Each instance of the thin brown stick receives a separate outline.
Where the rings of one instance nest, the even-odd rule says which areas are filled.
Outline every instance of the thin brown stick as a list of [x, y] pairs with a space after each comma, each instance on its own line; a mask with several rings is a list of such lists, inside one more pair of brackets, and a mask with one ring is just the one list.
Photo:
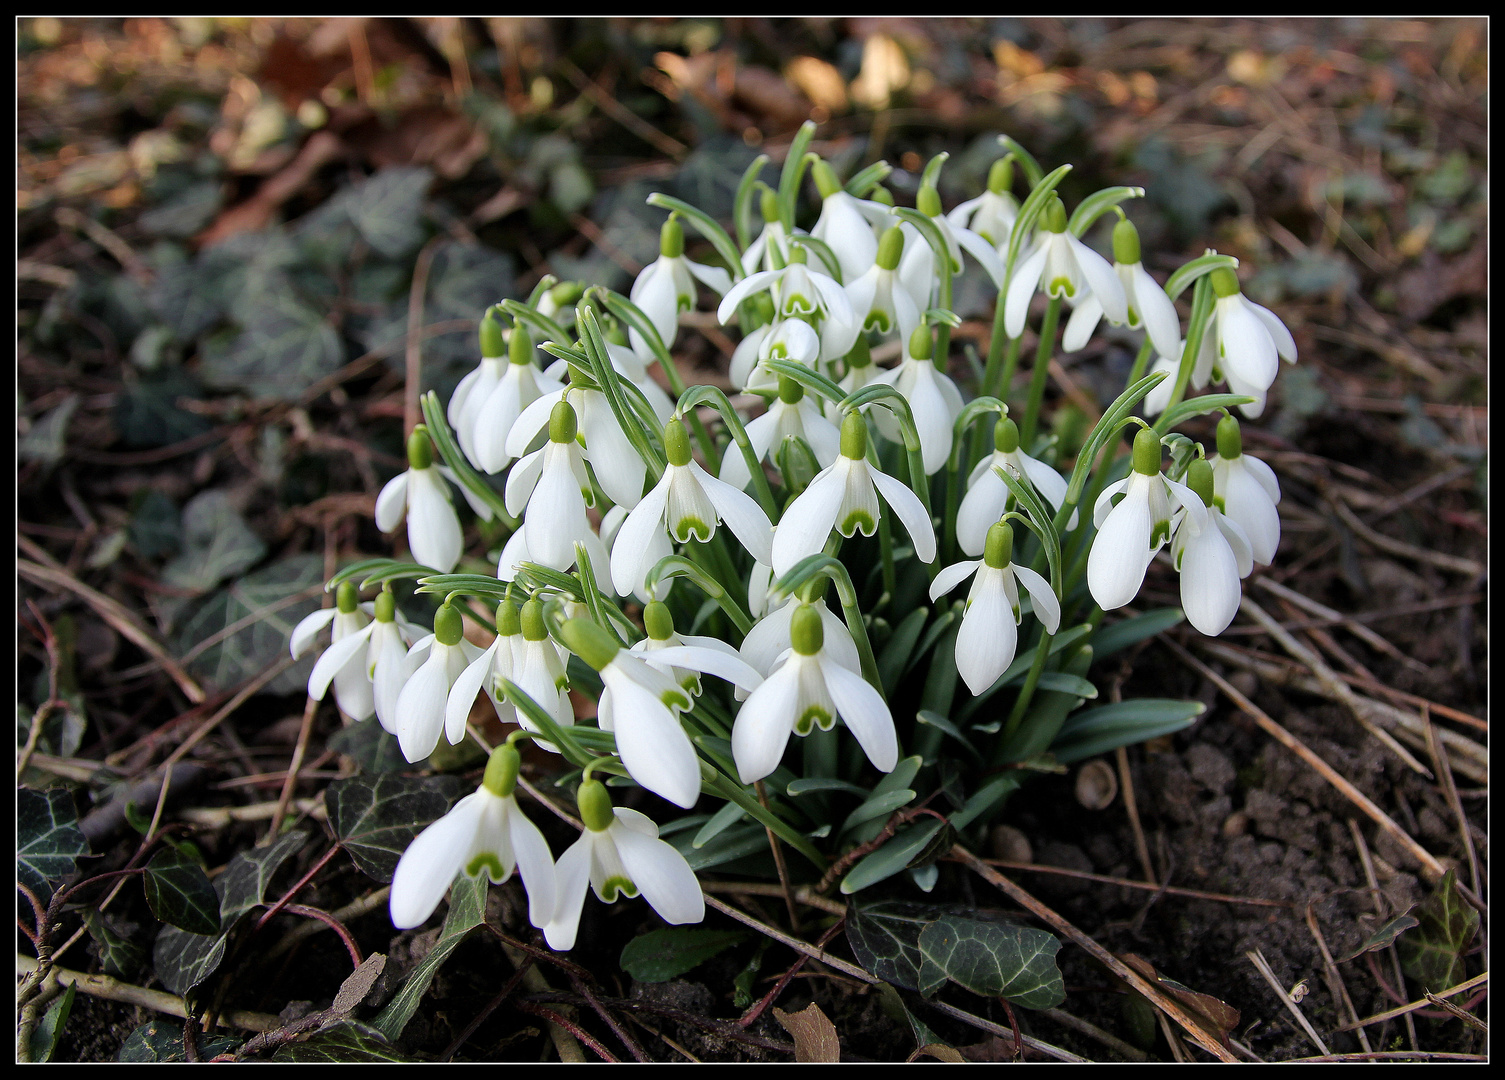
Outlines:
[[1480, 870], [1469, 824], [1458, 793], [1446, 751], [1438, 732], [1430, 717], [1430, 710], [1425, 704], [1422, 708], [1422, 717], [1426, 724], [1429, 747], [1445, 793], [1455, 816], [1469, 864], [1471, 884], [1475, 893], [1482, 896]]
[[596, 1013], [608, 1026], [637, 1062], [644, 1063], [652, 1060], [644, 1051], [637, 1041], [625, 1027], [619, 1023], [613, 1014], [608, 1011], [589, 989], [584, 980], [571, 975], [571, 981], [577, 993], [585, 999]]
[[455, 1054], [474, 1033], [478, 1028], [510, 995], [534, 962], [531, 957], [525, 957], [521, 964], [503, 986], [501, 990], [467, 1025], [440, 1056], [439, 1060], [445, 1062], [451, 1061]]
[[1442, 1010], [1460, 1020], [1469, 1026], [1477, 1028], [1487, 1034], [1489, 1029], [1486, 1022], [1464, 1009], [1445, 1000], [1433, 993], [1427, 992], [1425, 996], [1428, 1001]]
[[422, 374], [422, 325], [427, 282], [434, 253], [439, 243], [446, 239], [446, 235], [441, 232], [428, 240], [418, 254], [410, 288], [405, 358], [404, 433], [409, 435], [421, 419], [421, 411], [419, 402]]
[[243, 686], [228, 702], [200, 726], [165, 760], [164, 765], [169, 766], [182, 758], [195, 746], [247, 700], [297, 662], [289, 656], [283, 656]]
[[[724, 893], [734, 895], [781, 897], [785, 894], [782, 886], [761, 882], [704, 882], [700, 883], [703, 891]], [[845, 905], [814, 893], [810, 886], [799, 886], [794, 890], [793, 897], [796, 903], [838, 916], [846, 914]]]
[[[390, 893], [390, 886], [385, 886], [330, 913], [333, 918], [344, 924], [367, 914], [386, 903]], [[312, 921], [300, 924], [292, 929], [270, 949], [267, 955], [269, 959], [274, 959], [284, 954], [299, 942], [322, 931], [331, 928], [320, 922]]]
[[1485, 1055], [1449, 1052], [1403, 1051], [1377, 1051], [1370, 1053], [1360, 1053], [1342, 1054], [1289, 1059], [1285, 1063], [1360, 1061], [1451, 1060], [1484, 1062], [1490, 1059]]
[[1474, 579], [1481, 577], [1485, 571], [1485, 567], [1475, 560], [1417, 547], [1379, 533], [1364, 522], [1338, 497], [1328, 501], [1339, 518], [1362, 539], [1380, 550], [1418, 562], [1424, 563]]
[[1192, 1060], [1181, 1045], [1181, 1041], [1177, 1036], [1167, 1017], [1163, 1012], [1156, 1010], [1155, 1015], [1164, 1038], [1170, 1050], [1172, 1057], [1177, 1063], [1186, 1064]]
[[676, 161], [684, 159], [689, 149], [682, 143], [657, 129], [623, 106], [602, 89], [573, 63], [569, 59], [561, 57], [556, 63], [557, 67], [574, 86], [605, 114]]
[[298, 737], [292, 758], [277, 803], [276, 810], [272, 818], [268, 835], [270, 839], [275, 839], [281, 829], [286, 816], [286, 811], [296, 787], [299, 770], [302, 764], [319, 702], [309, 695], [306, 702]]
[[[1346, 1011], [1350, 1021], [1357, 1023], [1358, 1018], [1356, 1010], [1341, 973], [1327, 945], [1316, 916], [1314, 903], [1307, 903], [1305, 911], [1306, 922], [1323, 958], [1325, 979], [1334, 998]], [[1359, 1040], [1365, 1051], [1371, 1051], [1371, 1047], [1366, 1034], [1360, 1026], [1358, 1033]]]
[[980, 860], [988, 865], [1011, 870], [1052, 874], [1140, 890], [1211, 901], [1288, 909], [1296, 907], [1292, 902], [1259, 898], [1238, 896], [1177, 887], [1159, 885], [1060, 867], [987, 858]]
[[[789, 916], [791, 931], [797, 934], [802, 931], [781, 844], [771, 827], [765, 826], [765, 830], [773, 856], [783, 896]], [[766, 812], [768, 809], [766, 791], [762, 781], [754, 781], [755, 790], [760, 803]]]
[[1211, 1038], [1181, 1006], [1103, 947], [1023, 889], [990, 867], [962, 845], [956, 843], [950, 852], [980, 876], [1084, 949], [1097, 960], [1139, 992], [1183, 1027], [1199, 1045], [1220, 1060], [1231, 1062], [1236, 1060], [1223, 1046]]
[[1245, 955], [1288, 1010], [1321, 1054], [1328, 1055], [1330, 1051], [1304, 1014], [1276, 978], [1261, 950], [1257, 948], [1246, 950]]
[[1136, 1047], [1084, 1020], [1055, 1008], [1042, 1010], [1042, 1014], [1060, 1025], [1096, 1041], [1131, 1061], [1142, 1062], [1148, 1060], [1148, 1056]]
[[[777, 980], [774, 986], [759, 1000], [746, 1010], [736, 1023], [741, 1028], [748, 1028], [769, 1008], [809, 959], [807, 955], [801, 954], [794, 963]], [[844, 924], [844, 917], [826, 930], [818, 941], [816, 947], [823, 948], [840, 931]]]
[[1254, 578], [1256, 584], [1314, 615], [1337, 622], [1355, 636], [1377, 650], [1400, 661], [1415, 670], [1424, 671], [1428, 669], [1380, 635], [1352, 617], [1328, 607], [1266, 576]]
[[[52, 967], [62, 986], [75, 985], [79, 991], [93, 997], [139, 1006], [170, 1016], [186, 1018], [187, 1011], [182, 999], [170, 994], [125, 983], [108, 975], [83, 973], [59, 967]], [[249, 1031], [258, 1032], [272, 1030], [281, 1025], [279, 1018], [272, 1015], [239, 1010], [231, 1010], [221, 1015], [221, 1019], [230, 1026]], [[16, 962], [17, 974], [24, 975], [36, 970], [37, 960], [17, 953]]]
[[849, 976], [869, 985], [877, 985], [882, 981], [865, 970], [805, 942], [790, 936], [775, 928], [761, 922], [733, 907], [724, 903], [709, 895], [704, 895], [705, 902], [717, 910], [800, 953], [824, 963]]
[[[935, 999], [927, 1002], [929, 1006], [942, 1013], [992, 1035], [1012, 1040], [1015, 1034], [1013, 1030]], [[1079, 1063], [1087, 1063], [1087, 1059], [1061, 1048], [1021, 1033], [1020, 1040], [1025, 1047], [1060, 1061]]]
[[1414, 840], [1382, 810], [1301, 741], [1272, 719], [1229, 683], [1173, 640], [1162, 636], [1161, 641], [1190, 666], [1207, 677], [1244, 712], [1252, 718], [1267, 733], [1296, 754], [1414, 855], [1430, 873], [1441, 879], [1446, 871], [1437, 860]]
[[282, 910], [287, 913], [298, 915], [318, 921], [337, 933], [346, 947], [355, 968], [359, 968], [363, 961], [360, 949], [349, 930], [330, 914], [319, 909], [303, 905], [287, 904]]
[[1158, 887], [1158, 881], [1151, 861], [1145, 836], [1139, 816], [1126, 747], [1119, 747], [1115, 752], [1115, 756], [1124, 805], [1128, 816], [1135, 842], [1136, 849], [1146, 883]]
[[[1365, 839], [1355, 820], [1349, 817], [1347, 824], [1359, 855], [1377, 917], [1383, 918], [1387, 910], [1387, 902], [1379, 887], [1372, 859]], [[1385, 980], [1379, 973], [1374, 952], [1364, 954], [1371, 973], [1380, 987], [1396, 1001], [1402, 1000], [1397, 991], [1390, 989]], [[1391, 958], [1400, 988], [1404, 990], [1404, 979], [1399, 967], [1398, 956], [1392, 944], [1384, 950]], [[1413, 1050], [1417, 1045], [1414, 1018], [1407, 1012], [1404, 1019]]]

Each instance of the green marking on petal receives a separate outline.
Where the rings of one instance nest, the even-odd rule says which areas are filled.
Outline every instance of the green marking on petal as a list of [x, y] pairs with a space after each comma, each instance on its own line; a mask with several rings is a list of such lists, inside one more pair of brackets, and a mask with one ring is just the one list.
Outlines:
[[692, 700], [685, 695], [672, 690], [666, 690], [660, 695], [660, 699], [665, 706], [674, 709], [689, 710], [692, 706]]
[[1213, 498], [1213, 504], [1218, 510], [1226, 515], [1226, 506], [1224, 497], [1215, 494]]
[[679, 520], [672, 529], [675, 539], [680, 542], [688, 542], [692, 535], [703, 543], [711, 538], [713, 531], [713, 527], [694, 517], [688, 516]]
[[1127, 313], [1128, 325], [1132, 328], [1138, 328], [1140, 321], [1140, 317], [1137, 311], [1131, 303], [1127, 309]]
[[875, 310], [870, 312], [864, 324], [864, 331], [871, 331], [876, 330], [882, 333], [887, 333], [892, 327], [885, 311]]
[[1150, 544], [1152, 548], [1156, 547], [1161, 543], [1169, 539], [1170, 535], [1170, 522], [1166, 520], [1155, 522], [1150, 540]]
[[638, 889], [630, 879], [614, 875], [606, 880], [601, 889], [601, 897], [604, 903], [614, 903], [618, 898], [619, 894], [630, 899], [638, 896]]
[[808, 736], [817, 725], [822, 730], [831, 730], [834, 725], [834, 717], [819, 705], [811, 705], [795, 720], [794, 727], [795, 733], [801, 736]]
[[859, 528], [864, 536], [871, 536], [876, 530], [876, 523], [873, 517], [867, 512], [861, 509], [852, 511], [840, 525], [838, 531], [845, 537], [851, 537]]
[[483, 869], [487, 871], [491, 881], [499, 884], [506, 879], [508, 875], [495, 853], [485, 852], [477, 855], [470, 861], [466, 868], [466, 873], [470, 878], [478, 877]]
[[1075, 297], [1075, 290], [1069, 278], [1063, 277], [1058, 277], [1051, 280], [1047, 289], [1047, 294], [1056, 297], [1063, 296], [1069, 298]]

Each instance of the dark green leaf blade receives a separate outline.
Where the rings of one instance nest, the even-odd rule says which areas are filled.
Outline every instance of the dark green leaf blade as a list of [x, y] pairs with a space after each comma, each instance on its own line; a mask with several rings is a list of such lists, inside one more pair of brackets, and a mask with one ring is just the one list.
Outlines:
[[177, 849], [168, 848], [161, 851], [148, 863], [143, 881], [146, 898], [152, 913], [161, 921], [196, 935], [214, 935], [220, 930], [220, 904], [213, 885], [200, 864]]
[[76, 826], [77, 816], [72, 798], [67, 790], [56, 788], [40, 791], [19, 787], [17, 795], [17, 880], [29, 889], [44, 905], [51, 900], [53, 883], [74, 872], [76, 857], [89, 853], [89, 844]]
[[1403, 970], [1426, 990], [1436, 993], [1457, 985], [1465, 980], [1464, 951], [1477, 932], [1480, 920], [1479, 913], [1465, 901], [1456, 886], [1456, 871], [1450, 869], [1435, 890], [1414, 912], [1419, 922], [1414, 931], [1399, 940], [1398, 947]]
[[839, 890], [844, 894], [850, 895], [890, 877], [906, 868], [915, 857], [924, 851], [936, 833], [947, 825], [947, 821], [931, 819], [901, 830], [881, 847], [858, 862], [843, 880]]
[[440, 938], [428, 955], [415, 967], [391, 1001], [372, 1022], [372, 1026], [389, 1040], [397, 1040], [415, 1011], [438, 969], [472, 929], [483, 923], [489, 878], [484, 872], [476, 878], [458, 876], [450, 891], [450, 907], [440, 933]]
[[183, 996], [210, 976], [225, 958], [226, 938], [222, 935], [205, 935], [190, 933], [169, 924], [160, 931], [153, 948], [153, 967], [158, 978], [171, 993]]
[[306, 1040], [285, 1044], [273, 1056], [274, 1061], [309, 1063], [347, 1063], [410, 1062], [414, 1060], [398, 1053], [380, 1030], [365, 1024], [349, 1020], [341, 1020], [321, 1028]]
[[859, 963], [868, 971], [889, 983], [912, 990], [919, 990], [923, 957], [918, 946], [919, 935], [934, 917], [934, 907], [895, 900], [868, 905], [849, 903], [846, 928], [847, 938]]
[[330, 823], [337, 837], [363, 871], [380, 882], [389, 883], [402, 853], [422, 829], [445, 813], [460, 790], [461, 782], [456, 777], [410, 778], [391, 773], [358, 776], [331, 783], [325, 794]]
[[[187, 1060], [182, 1037], [183, 1021], [164, 1018], [156, 1018], [136, 1028], [125, 1041], [117, 1055], [117, 1061], [133, 1063], [154, 1063], [183, 1062]], [[231, 1051], [240, 1045], [241, 1040], [224, 1036], [200, 1035], [197, 1042], [200, 1061], [208, 1061], [214, 1057]]]
[[630, 940], [620, 954], [620, 966], [637, 981], [648, 983], [665, 982], [686, 973], [746, 938], [746, 932], [675, 926], [651, 931]]
[[924, 961], [921, 972], [921, 984], [939, 985], [931, 968], [972, 992], [988, 997], [1003, 996], [1015, 1005], [1033, 1009], [1048, 1009], [1060, 1004], [1065, 998], [1063, 977], [1054, 960], [1061, 944], [1053, 935], [1030, 927], [946, 915], [923, 930], [917, 944]]
[[70, 983], [50, 1006], [32, 1033], [29, 1044], [30, 1061], [35, 1062], [50, 1062], [71, 1010], [77, 989], [76, 984]]
[[1389, 920], [1379, 927], [1361, 944], [1353, 951], [1339, 959], [1340, 963], [1354, 959], [1367, 952], [1385, 948], [1393, 944], [1400, 934], [1419, 925], [1419, 920], [1408, 913], [1403, 913]]
[[1050, 749], [1060, 763], [1069, 764], [1124, 746], [1180, 731], [1191, 725], [1206, 709], [1201, 703], [1157, 698], [1142, 698], [1107, 705], [1077, 713], [1066, 720]]
[[308, 843], [308, 832], [294, 831], [283, 835], [271, 845], [237, 853], [232, 859], [216, 883], [216, 890], [219, 894], [219, 926], [227, 932], [239, 916], [264, 902], [269, 882], [285, 862]]

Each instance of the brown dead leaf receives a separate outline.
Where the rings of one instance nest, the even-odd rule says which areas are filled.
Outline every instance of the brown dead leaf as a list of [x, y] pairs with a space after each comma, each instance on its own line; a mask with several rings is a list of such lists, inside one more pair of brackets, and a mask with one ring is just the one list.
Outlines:
[[946, 1063], [965, 1064], [965, 1060], [958, 1050], [948, 1045], [936, 1043], [930, 1043], [917, 1049], [906, 1059], [906, 1063], [912, 1063], [922, 1056], [929, 1056]]
[[1120, 954], [1119, 959], [1184, 1006], [1200, 1027], [1232, 1052], [1228, 1039], [1231, 1032], [1239, 1024], [1240, 1014], [1237, 1009], [1215, 997], [1195, 991], [1158, 973], [1150, 962], [1134, 954]]
[[775, 1007], [773, 1011], [775, 1019], [793, 1038], [796, 1049], [796, 1061], [802, 1063], [834, 1063], [840, 1060], [839, 1041], [835, 1026], [817, 1005], [813, 1003], [801, 1011], [792, 1014]]

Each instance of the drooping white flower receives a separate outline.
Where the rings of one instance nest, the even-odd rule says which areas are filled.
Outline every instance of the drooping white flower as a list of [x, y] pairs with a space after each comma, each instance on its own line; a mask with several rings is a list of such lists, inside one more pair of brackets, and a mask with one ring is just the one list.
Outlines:
[[[972, 557], [982, 554], [989, 529], [1004, 513], [1010, 494], [1007, 486], [995, 470], [1006, 466], [1058, 511], [1064, 503], [1068, 489], [1067, 481], [1053, 467], [1024, 453], [1020, 445], [1017, 425], [1007, 416], [1002, 416], [995, 426], [995, 451], [975, 467], [970, 475], [968, 489], [958, 509], [956, 535], [961, 550]], [[1079, 517], [1074, 509], [1066, 529], [1075, 529]]]
[[391, 479], [377, 496], [375, 517], [377, 526], [383, 533], [396, 529], [406, 510], [409, 546], [415, 561], [444, 573], [451, 572], [463, 551], [463, 534], [445, 480], [433, 464], [432, 447], [426, 430], [420, 424], [408, 439], [409, 469]]
[[[779, 212], [777, 196], [773, 189], [764, 188], [760, 198], [760, 208], [764, 225], [742, 256], [743, 275], [751, 275], [761, 270], [771, 270], [786, 265], [789, 255], [789, 235], [784, 228]], [[803, 230], [795, 229], [794, 235], [806, 235]]]
[[407, 847], [394, 872], [389, 904], [392, 921], [397, 929], [411, 929], [426, 921], [458, 873], [477, 878], [484, 870], [492, 883], [501, 884], [518, 871], [529, 898], [529, 920], [536, 928], [546, 926], [556, 909], [558, 893], [553, 859], [541, 831], [518, 808], [513, 793], [519, 764], [519, 753], [508, 743], [492, 752], [481, 786], [421, 832]]
[[1107, 487], [1094, 506], [1094, 520], [1098, 528], [1088, 559], [1087, 576], [1090, 593], [1101, 608], [1110, 610], [1129, 604], [1138, 592], [1153, 556], [1170, 537], [1174, 500], [1199, 529], [1206, 527], [1206, 514], [1201, 499], [1183, 485], [1164, 476], [1160, 471], [1160, 442], [1154, 431], [1145, 428], [1136, 436], [1130, 477]]
[[956, 588], [966, 578], [975, 574], [955, 644], [955, 659], [958, 672], [974, 695], [979, 695], [997, 680], [1013, 661], [1017, 646], [1017, 626], [1023, 617], [1017, 587], [1022, 583], [1032, 599], [1034, 611], [1048, 633], [1054, 634], [1060, 626], [1060, 603], [1048, 581], [1036, 572], [1011, 562], [1013, 531], [1007, 523], [997, 522], [989, 528], [983, 559], [959, 562], [942, 570], [931, 584], [930, 595], [933, 602]]
[[[1184, 342], [1179, 342], [1172, 353], [1167, 355], [1157, 353], [1147, 373], [1166, 372], [1168, 377], [1152, 387], [1143, 402], [1144, 415], [1151, 417], [1161, 415], [1169, 404], [1184, 348]], [[1200, 349], [1188, 381], [1189, 388], [1200, 391], [1207, 385], [1212, 371], [1213, 349], [1209, 346]], [[1208, 339], [1204, 336], [1204, 346]]]
[[[568, 698], [564, 662], [547, 633], [542, 616], [542, 604], [530, 599], [520, 610], [509, 601], [503, 600], [497, 611], [497, 637], [487, 649], [474, 659], [455, 680], [446, 703], [445, 733], [451, 744], [463, 737], [469, 713], [478, 691], [483, 692], [494, 707], [501, 723], [517, 723], [531, 733], [539, 733], [539, 726], [504, 695], [504, 679], [519, 687], [562, 728], [574, 725], [574, 714]], [[540, 747], [557, 753], [557, 747], [540, 739], [535, 740]]]
[[290, 637], [290, 652], [295, 660], [305, 653], [323, 627], [332, 623], [332, 639], [311, 672], [307, 691], [314, 700], [323, 700], [332, 680], [336, 701], [341, 711], [353, 721], [369, 719], [375, 710], [372, 684], [365, 661], [374, 624], [369, 615], [372, 605], [358, 605], [358, 590], [352, 581], [344, 581], [337, 587], [337, 606], [319, 610], [301, 620]]
[[803, 247], [791, 244], [788, 264], [781, 269], [756, 272], [742, 279], [726, 293], [718, 309], [718, 320], [724, 324], [730, 321], [742, 301], [763, 291], [772, 290], [776, 303], [776, 315], [785, 319], [797, 317], [818, 323], [821, 343], [821, 360], [830, 362], [840, 358], [849, 351], [860, 329], [846, 294], [841, 285], [828, 275], [806, 265], [807, 254]]
[[447, 419], [462, 449], [471, 462], [479, 467], [479, 459], [476, 453], [473, 440], [475, 419], [508, 365], [507, 345], [501, 328], [488, 309], [481, 319], [479, 331], [481, 363], [461, 379], [451, 396], [447, 408]]
[[[805, 394], [802, 384], [781, 375], [777, 380], [778, 396], [769, 403], [767, 412], [746, 424], [746, 434], [758, 461], [774, 461], [786, 438], [801, 438], [808, 444], [821, 468], [830, 465], [838, 454], [840, 438], [838, 429]], [[745, 489], [752, 479], [744, 457], [733, 443], [726, 448], [719, 479], [739, 490]]]
[[865, 419], [855, 410], [842, 420], [840, 452], [835, 462], [817, 475], [800, 495], [786, 508], [773, 539], [771, 564], [776, 574], [783, 575], [803, 558], [822, 550], [833, 527], [845, 538], [860, 530], [866, 537], [874, 534], [881, 511], [877, 497], [880, 493], [909, 533], [917, 556], [925, 563], [935, 560], [935, 537], [931, 519], [917, 496], [904, 484], [868, 464], [866, 460], [867, 430]]
[[874, 766], [884, 773], [892, 770], [898, 761], [898, 744], [891, 714], [881, 695], [860, 676], [841, 663], [824, 647], [825, 625], [819, 613], [811, 605], [799, 605], [791, 615], [791, 649], [763, 683], [753, 690], [735, 717], [732, 735], [733, 754], [740, 780], [745, 784], [764, 778], [777, 769], [791, 733], [808, 735], [815, 725], [828, 731], [839, 717], [850, 730]]
[[1200, 517], [1185, 513], [1179, 517], [1171, 547], [1171, 559], [1181, 577], [1180, 590], [1183, 611], [1192, 626], [1205, 635], [1216, 636], [1226, 629], [1238, 611], [1241, 597], [1240, 580], [1253, 570], [1249, 539], [1243, 530], [1213, 504], [1213, 470], [1207, 461], [1197, 460], [1192, 463], [1187, 475], [1188, 486], [1206, 510]]
[[757, 561], [768, 561], [772, 526], [759, 505], [742, 491], [711, 476], [691, 459], [688, 436], [680, 420], [671, 419], [665, 427], [663, 440], [668, 463], [658, 484], [641, 500], [618, 531], [612, 551], [611, 574], [618, 596], [645, 592], [644, 579], [653, 562], [656, 535], [666, 531], [672, 539], [683, 544], [693, 538], [708, 541], [722, 520]]
[[[1203, 339], [1203, 350], [1213, 354], [1214, 379], [1219, 371], [1233, 393], [1248, 395], [1257, 399], [1252, 403], [1239, 406], [1241, 412], [1252, 419], [1262, 414], [1269, 387], [1273, 384], [1281, 359], [1294, 364], [1297, 358], [1296, 345], [1289, 331], [1272, 311], [1248, 300], [1240, 292], [1236, 275], [1228, 268], [1219, 268], [1210, 275], [1217, 299]], [[1199, 356], [1199, 369], [1205, 361]]]
[[[950, 260], [952, 274], [960, 274], [963, 268], [961, 255], [963, 250], [982, 266], [998, 290], [1003, 288], [1004, 265], [992, 243], [970, 229], [957, 226], [943, 214], [939, 194], [933, 185], [925, 184], [917, 194], [916, 207], [931, 219], [945, 243]], [[904, 255], [898, 267], [899, 278], [919, 309], [923, 311], [931, 306], [939, 285], [935, 264], [935, 252], [913, 224], [905, 223], [902, 227], [905, 237]]]
[[826, 243], [839, 261], [843, 282], [852, 283], [869, 270], [877, 255], [878, 245], [874, 237], [872, 223], [889, 219], [888, 207], [859, 199], [844, 190], [829, 165], [823, 161], [817, 161], [812, 168], [812, 176], [822, 197], [822, 209], [810, 235]]
[[[765, 678], [771, 673], [780, 657], [792, 647], [791, 624], [795, 612], [803, 602], [797, 596], [789, 596], [759, 621], [745, 637], [739, 653], [740, 657]], [[861, 673], [860, 657], [850, 633], [842, 619], [828, 609], [824, 600], [817, 598], [807, 603], [821, 618], [824, 631], [824, 647], [830, 658], [857, 674]]]
[[[1137, 232], [1131, 222], [1124, 218], [1115, 226], [1113, 237], [1115, 260], [1113, 268], [1121, 284], [1126, 303], [1126, 323], [1132, 329], [1144, 329], [1153, 345], [1163, 356], [1179, 355], [1180, 327], [1174, 305], [1164, 290], [1145, 270], [1140, 259], [1140, 246]], [[1062, 337], [1062, 350], [1068, 352], [1077, 351], [1085, 345], [1105, 313], [1102, 301], [1094, 291], [1077, 302]]]
[[[584, 476], [583, 461], [590, 461], [603, 492], [615, 503], [632, 507], [641, 496], [646, 467], [641, 457], [619, 424], [603, 392], [571, 381], [552, 393], [541, 396], [519, 416], [508, 438], [508, 453], [524, 458], [540, 433], [549, 429], [556, 406], [561, 402], [569, 403], [578, 422], [578, 435], [571, 454], [582, 462], [580, 473]], [[549, 369], [564, 377], [569, 366], [564, 360]], [[526, 467], [520, 464], [508, 478], [509, 491], [514, 477]], [[588, 484], [584, 484], [581, 491], [588, 491]]]
[[1003, 157], [994, 162], [990, 169], [986, 190], [978, 197], [961, 203], [947, 214], [947, 220], [955, 228], [968, 228], [990, 242], [1001, 256], [1007, 250], [1014, 223], [1019, 213], [1019, 204], [1010, 192], [1013, 176], [1012, 157]]
[[[695, 280], [699, 280], [719, 295], [725, 294], [731, 287], [731, 277], [725, 269], [693, 262], [685, 257], [683, 228], [672, 215], [661, 229], [659, 258], [639, 274], [630, 291], [630, 298], [652, 322], [666, 348], [672, 348], [677, 333], [679, 312], [694, 310], [696, 301]], [[635, 329], [629, 329], [633, 351], [644, 360], [653, 359], [653, 350]]]
[[[645, 606], [643, 614], [644, 627], [648, 635], [630, 647], [629, 652], [671, 677], [689, 694], [697, 697], [701, 692], [700, 668], [676, 666], [664, 659], [665, 655], [672, 656], [677, 654], [665, 651], [685, 646], [718, 652], [741, 663], [742, 659], [737, 650], [719, 638], [701, 635], [681, 635], [675, 631], [672, 615], [665, 604], [654, 600]], [[761, 678], [761, 672], [741, 672], [745, 682]]]
[[728, 373], [734, 384], [750, 391], [768, 390], [777, 387], [777, 375], [766, 366], [769, 359], [787, 359], [814, 368], [820, 359], [821, 345], [819, 336], [804, 318], [779, 318], [752, 331], [735, 349]]
[[657, 826], [644, 814], [625, 808], [613, 808], [603, 784], [591, 778], [581, 784], [577, 796], [581, 818], [586, 827], [581, 836], [560, 858], [556, 867], [558, 901], [552, 920], [543, 928], [548, 945], [559, 952], [573, 948], [588, 886], [603, 903], [614, 903], [619, 896], [635, 897], [640, 894], [661, 917], [672, 926], [701, 922], [706, 908], [700, 887], [684, 856], [658, 837]]
[[1243, 452], [1239, 424], [1231, 417], [1225, 417], [1217, 427], [1217, 453], [1209, 459], [1214, 481], [1214, 504], [1242, 529], [1248, 539], [1253, 561], [1268, 566], [1273, 560], [1280, 540], [1280, 518], [1276, 507], [1282, 498], [1278, 480], [1268, 464]]
[[441, 731], [448, 735], [450, 744], [457, 744], [464, 735], [463, 717], [458, 734], [446, 732], [446, 708], [451, 689], [455, 681], [482, 651], [463, 638], [463, 622], [459, 611], [446, 601], [435, 614], [434, 634], [415, 643], [409, 654], [409, 663], [414, 669], [398, 696], [395, 708], [395, 723], [399, 746], [407, 761], [416, 762], [429, 756], [438, 744]]
[[905, 242], [905, 234], [901, 228], [895, 226], [888, 229], [877, 247], [875, 259], [866, 271], [848, 282], [846, 289], [853, 313], [865, 332], [877, 332], [886, 336], [897, 332], [901, 341], [907, 341], [920, 321], [921, 313], [910, 293], [899, 281], [898, 274]]
[[[551, 407], [548, 425], [549, 438], [543, 448], [521, 457], [508, 476], [505, 495], [508, 512], [525, 518], [526, 539], [511, 538], [519, 545], [526, 544], [527, 559], [558, 570], [568, 570], [576, 560], [575, 543], [584, 543], [594, 562], [597, 552], [605, 553], [586, 515], [586, 506], [594, 501], [580, 446], [576, 439], [576, 412], [568, 401], [559, 400]], [[512, 564], [508, 560], [508, 551], [504, 549], [498, 576], [521, 560], [514, 551]]]
[[1122, 282], [1107, 261], [1080, 241], [1068, 231], [1065, 211], [1058, 198], [1053, 197], [1044, 215], [1045, 228], [1038, 236], [1030, 253], [1016, 266], [1005, 295], [1005, 332], [1014, 339], [1022, 335], [1031, 298], [1037, 287], [1050, 296], [1081, 304], [1089, 289], [1110, 321], [1121, 324], [1128, 320], [1127, 300]]
[[[673, 545], [666, 531], [655, 531], [650, 537], [647, 550], [640, 555], [644, 576], [664, 558], [673, 554]], [[628, 508], [618, 505], [608, 510], [601, 521], [601, 538], [609, 554], [615, 550], [616, 538], [629, 515]], [[650, 596], [645, 592], [638, 592], [635, 587], [631, 593], [617, 595], [632, 595], [644, 604], [653, 599], [662, 600], [668, 596], [672, 588], [674, 578], [670, 578], [658, 583], [654, 595]], [[608, 575], [610, 571], [609, 562], [605, 564]], [[613, 589], [617, 588], [613, 580]]]
[[[961, 395], [955, 383], [945, 371], [939, 369], [932, 358], [933, 340], [931, 328], [922, 324], [908, 337], [899, 365], [880, 374], [870, 381], [895, 386], [908, 402], [920, 443], [924, 471], [932, 476], [946, 464], [953, 446], [953, 424], [963, 407]], [[886, 408], [876, 408], [872, 414], [879, 429], [890, 441], [899, 442], [902, 437], [898, 420]]]
[[[538, 398], [559, 393], [563, 387], [559, 380], [539, 370], [533, 362], [534, 346], [526, 330], [520, 324], [512, 330], [508, 345], [508, 361], [485, 396], [481, 398], [481, 384], [471, 391], [462, 406], [462, 420], [468, 424], [469, 446], [462, 440], [462, 445], [477, 467], [488, 473], [497, 473], [519, 455], [508, 449], [509, 436], [520, 417]], [[455, 409], [453, 398], [450, 408]]]

